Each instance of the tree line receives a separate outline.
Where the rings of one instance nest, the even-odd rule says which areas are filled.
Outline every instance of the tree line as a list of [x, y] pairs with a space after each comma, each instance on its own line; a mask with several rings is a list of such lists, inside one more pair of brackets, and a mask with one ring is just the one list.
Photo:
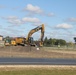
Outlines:
[[67, 43], [65, 40], [61, 39], [49, 38], [49, 40], [46, 36], [44, 39], [44, 46], [53, 46], [57, 45], [58, 47], [58, 45], [63, 46], [71, 44], [71, 42]]

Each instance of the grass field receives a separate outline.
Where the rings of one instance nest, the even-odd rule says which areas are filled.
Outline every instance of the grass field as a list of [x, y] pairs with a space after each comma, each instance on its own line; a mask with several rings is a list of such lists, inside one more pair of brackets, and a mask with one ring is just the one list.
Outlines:
[[5, 68], [7, 69], [0, 69], [0, 75], [76, 75], [76, 69], [57, 69], [53, 68], [55, 69], [51, 69], [43, 68], [45, 69], [41, 68], [29, 68], [25, 69], [27, 68], [23, 69], [25, 68], [21, 69], [11, 69]]

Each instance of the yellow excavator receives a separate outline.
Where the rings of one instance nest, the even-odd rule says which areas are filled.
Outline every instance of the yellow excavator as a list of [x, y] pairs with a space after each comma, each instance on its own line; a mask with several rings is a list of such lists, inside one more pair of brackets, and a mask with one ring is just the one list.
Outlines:
[[39, 42], [39, 46], [43, 46], [43, 42], [44, 32], [44, 24], [41, 25], [31, 30], [28, 34], [27, 38], [26, 39], [26, 43], [32, 46], [35, 46], [35, 42], [34, 42], [32, 37], [31, 37], [33, 33], [37, 32], [37, 31], [41, 30], [41, 37]]
[[11, 39], [11, 45], [17, 46], [15, 45], [20, 45], [24, 46], [25, 44], [28, 45], [33, 46], [37, 46], [36, 43], [36, 41], [35, 43], [32, 36], [31, 38], [32, 34], [33, 34], [38, 31], [41, 30], [41, 34], [40, 41], [38, 41], [38, 46], [43, 46], [43, 42], [44, 32], [44, 24], [41, 25], [31, 30], [30, 31], [28, 34], [27, 38], [18, 37], [13, 39], [12, 41]]

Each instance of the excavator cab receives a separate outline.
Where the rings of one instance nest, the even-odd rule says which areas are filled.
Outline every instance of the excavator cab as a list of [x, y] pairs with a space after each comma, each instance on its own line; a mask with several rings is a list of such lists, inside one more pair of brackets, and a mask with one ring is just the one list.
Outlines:
[[35, 44], [33, 38], [34, 37], [30, 37], [29, 36], [28, 41], [30, 45], [31, 46], [35, 46]]

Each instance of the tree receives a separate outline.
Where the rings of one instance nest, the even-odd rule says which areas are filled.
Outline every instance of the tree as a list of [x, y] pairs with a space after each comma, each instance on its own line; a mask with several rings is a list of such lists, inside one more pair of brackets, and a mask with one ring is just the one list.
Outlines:
[[57, 39], [55, 43], [55, 45], [66, 45], [66, 41], [62, 39]]
[[74, 37], [74, 40], [76, 44], [76, 37]]
[[51, 38], [49, 39], [50, 43], [51, 46], [55, 45], [56, 39], [53, 39]]
[[48, 40], [46, 36], [44, 40], [44, 45], [47, 45], [47, 40]]
[[46, 36], [44, 40], [44, 45], [47, 46], [51, 46], [58, 45], [62, 45], [60, 46], [66, 45], [66, 41], [62, 39], [57, 39], [49, 38], [49, 40]]
[[67, 45], [69, 46], [73, 46], [75, 44], [71, 42], [68, 42]]
[[44, 45], [46, 46], [50, 46], [51, 42], [50, 41], [46, 36], [44, 40]]

